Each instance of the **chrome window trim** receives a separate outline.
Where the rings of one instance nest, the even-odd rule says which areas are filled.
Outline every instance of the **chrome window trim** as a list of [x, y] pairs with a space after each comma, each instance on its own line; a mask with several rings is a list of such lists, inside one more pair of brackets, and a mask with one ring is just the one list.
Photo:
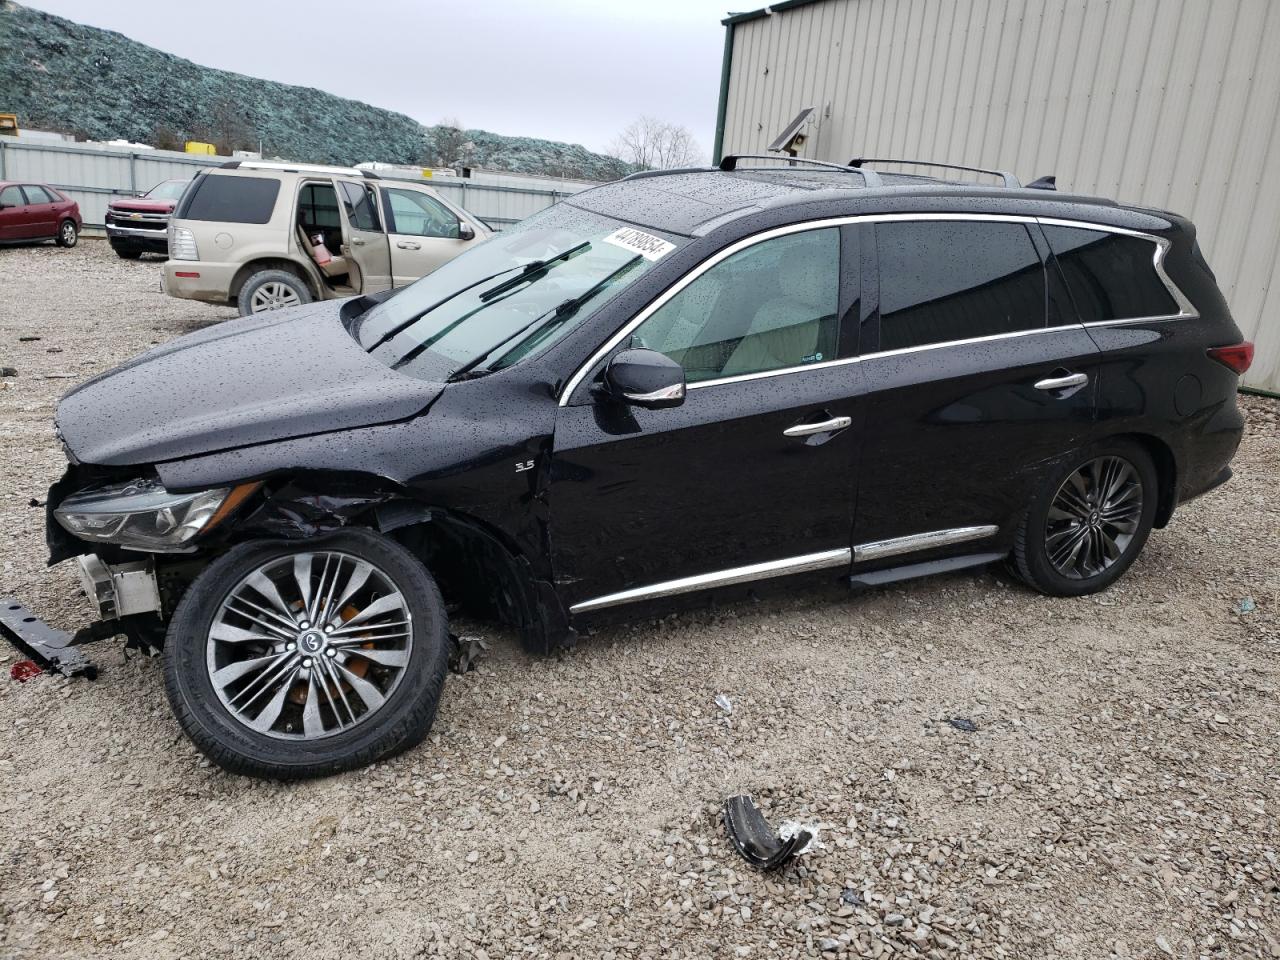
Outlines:
[[846, 547], [676, 579], [605, 595], [577, 603], [570, 607], [571, 614], [593, 611], [640, 600], [671, 596], [695, 591], [840, 566], [848, 564], [853, 556], [850, 548]]
[[659, 295], [598, 348], [577, 368], [560, 393], [557, 406], [565, 407], [591, 369], [648, 318], [704, 273], [740, 251], [775, 238], [801, 232], [862, 223], [923, 221], [1004, 222], [1059, 226], [1139, 237], [1154, 244], [1153, 266], [1158, 276], [1179, 307], [1179, 314], [1092, 321], [913, 346], [817, 363], [694, 382], [686, 385], [692, 390], [844, 365], [874, 358], [1071, 329], [1198, 318], [1198, 312], [1164, 270], [1163, 261], [1171, 242], [1166, 239], [1146, 232], [1090, 221], [1025, 215], [934, 212], [849, 215], [786, 225], [744, 238], [722, 249], [695, 267]]

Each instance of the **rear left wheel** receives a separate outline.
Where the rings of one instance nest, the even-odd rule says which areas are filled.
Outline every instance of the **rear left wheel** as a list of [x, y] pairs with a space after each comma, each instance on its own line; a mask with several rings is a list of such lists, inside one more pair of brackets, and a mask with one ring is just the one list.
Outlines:
[[1158, 475], [1152, 459], [1142, 447], [1129, 440], [1106, 442], [1083, 451], [1056, 472], [1029, 507], [1017, 531], [1012, 559], [1014, 569], [1026, 583], [1045, 593], [1060, 596], [1079, 596], [1107, 588], [1129, 568], [1144, 546], [1154, 522], [1158, 495]]
[[166, 693], [183, 729], [209, 758], [231, 772], [283, 779], [322, 776], [365, 765], [419, 743], [431, 726], [448, 666], [447, 618], [437, 587], [423, 566], [399, 544], [371, 531], [355, 529], [305, 543], [278, 542], [241, 544], [210, 565], [187, 590], [171, 622], [165, 644]]
[[66, 248], [70, 248], [76, 245], [78, 238], [78, 229], [74, 221], [70, 219], [65, 219], [60, 223], [56, 239], [57, 245]]

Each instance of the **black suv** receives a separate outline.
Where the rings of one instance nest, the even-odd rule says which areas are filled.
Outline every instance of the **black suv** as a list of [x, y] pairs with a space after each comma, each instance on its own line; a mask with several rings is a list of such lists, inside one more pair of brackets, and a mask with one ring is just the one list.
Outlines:
[[1236, 384], [1251, 357], [1184, 217], [1004, 182], [994, 187], [875, 171], [871, 164], [770, 166], [730, 157], [719, 168], [643, 174], [578, 194], [466, 253], [404, 290], [236, 320], [159, 347], [67, 394], [56, 416], [71, 467], [48, 496], [51, 563], [79, 555], [85, 587], [115, 631], [164, 646], [166, 690], [183, 728], [212, 759], [232, 771], [285, 778], [323, 774], [371, 762], [420, 741], [432, 722], [451, 653], [445, 603], [472, 604], [518, 626], [531, 650], [569, 643], [585, 622], [670, 596], [805, 574], [870, 585], [1004, 560], [1034, 589], [1067, 597], [1104, 589], [1123, 573], [1179, 504], [1225, 481], [1242, 432]]

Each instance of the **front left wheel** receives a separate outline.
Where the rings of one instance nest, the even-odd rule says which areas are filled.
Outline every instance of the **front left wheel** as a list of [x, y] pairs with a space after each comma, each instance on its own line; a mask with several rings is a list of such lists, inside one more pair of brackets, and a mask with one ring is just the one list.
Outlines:
[[400, 545], [373, 531], [353, 529], [305, 542], [261, 542], [238, 545], [210, 565], [190, 586], [171, 620], [165, 643], [165, 684], [169, 701], [184, 731], [211, 760], [231, 772], [286, 780], [322, 776], [362, 766], [419, 743], [431, 727], [446, 674], [449, 648], [446, 613], [436, 584], [421, 563]]

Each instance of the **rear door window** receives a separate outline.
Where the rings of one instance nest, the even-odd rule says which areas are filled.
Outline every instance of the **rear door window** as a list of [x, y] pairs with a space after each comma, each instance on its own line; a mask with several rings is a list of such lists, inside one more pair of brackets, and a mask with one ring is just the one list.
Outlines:
[[906, 221], [876, 223], [875, 230], [879, 262], [880, 308], [880, 350], [894, 350], [1045, 328], [1046, 324], [1046, 292], [1044, 268], [1026, 225], [1019, 223], [968, 221]]
[[217, 175], [205, 175], [184, 197], [181, 212], [177, 215], [180, 219], [257, 224], [270, 222], [281, 183], [277, 178]]
[[340, 181], [348, 218], [353, 228], [358, 230], [381, 232], [382, 229], [378, 214], [377, 202], [373, 188], [366, 184], [359, 184], [346, 181]]
[[25, 185], [24, 190], [30, 204], [41, 204], [57, 202], [56, 198], [51, 195], [46, 189], [38, 185]]
[[1175, 316], [1180, 312], [1178, 305], [1156, 271], [1155, 260], [1159, 248], [1153, 241], [1140, 237], [1072, 227], [1044, 225], [1043, 229], [1066, 280], [1081, 320], [1085, 322], [1104, 322], [1117, 320]]

